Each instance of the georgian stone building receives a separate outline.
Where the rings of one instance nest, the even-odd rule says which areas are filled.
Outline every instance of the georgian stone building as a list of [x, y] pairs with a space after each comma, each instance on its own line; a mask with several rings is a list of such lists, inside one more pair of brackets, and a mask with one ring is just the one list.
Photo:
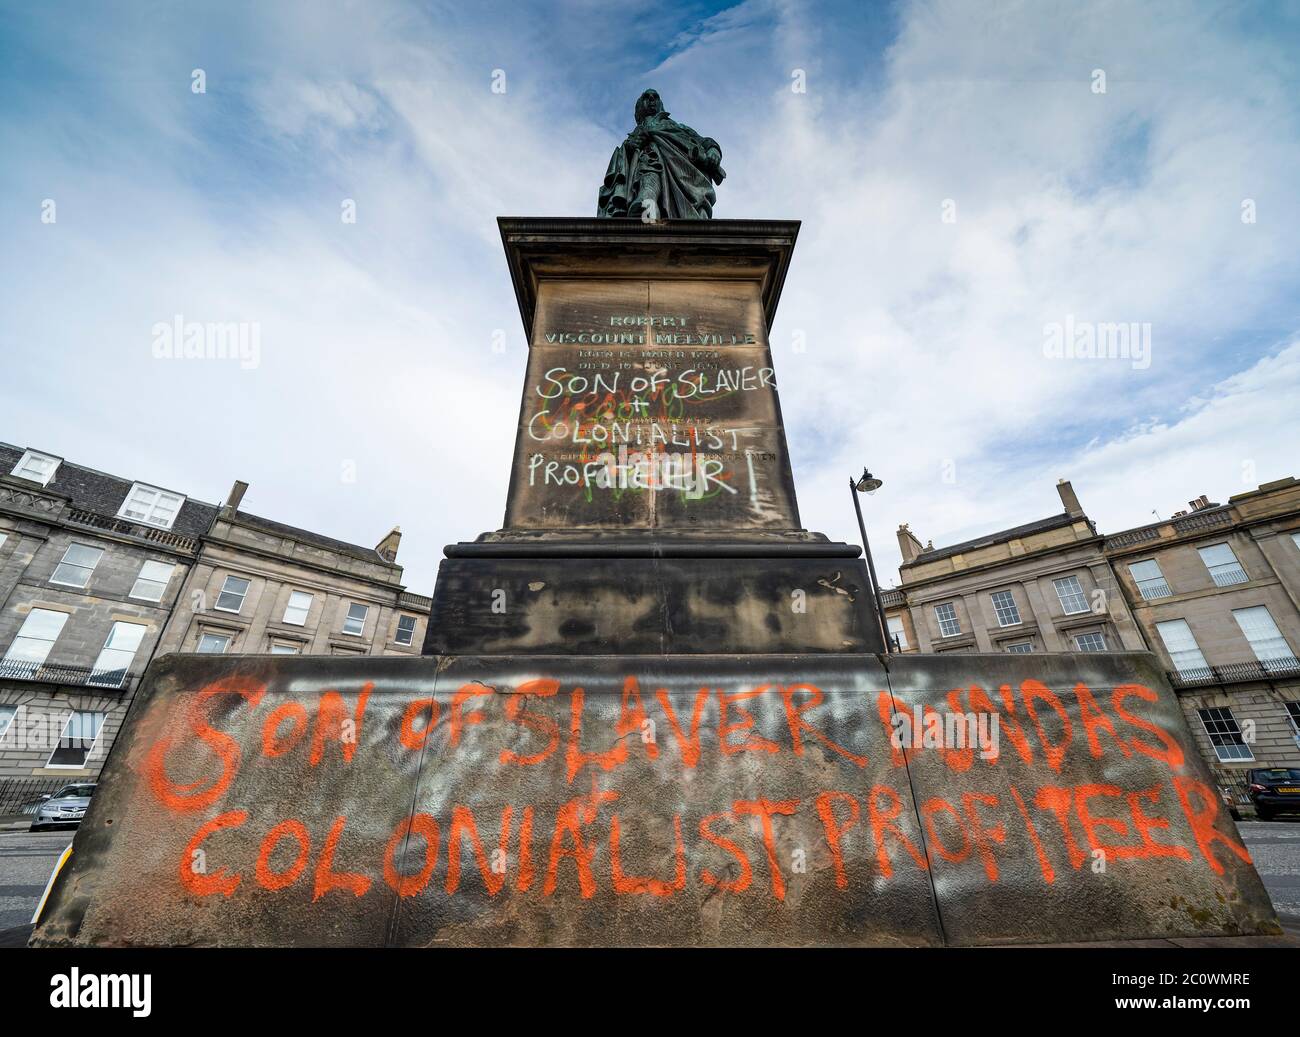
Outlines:
[[1231, 497], [1226, 504], [1211, 503], [1203, 495], [1167, 520], [1120, 532], [1106, 539], [1105, 550], [1150, 648], [1162, 658], [1202, 752], [1226, 784], [1250, 767], [1276, 766], [1300, 767], [1300, 538], [1300, 482], [1289, 477]]
[[223, 508], [156, 485], [95, 471], [46, 452], [0, 444], [0, 814], [13, 807], [6, 794], [19, 798], [65, 780], [93, 780], [101, 768], [148, 661], [167, 652], [354, 654], [418, 654], [423, 641], [430, 599], [406, 592], [396, 557], [401, 533], [395, 528], [373, 549], [343, 542], [238, 510], [246, 485], [238, 482]]
[[1203, 755], [1224, 784], [1241, 786], [1241, 772], [1258, 766], [1300, 766], [1300, 482], [1290, 477], [1235, 496], [1224, 506], [1200, 497], [1169, 519], [1106, 536], [1099, 534], [1067, 481], [1058, 484], [1062, 513], [949, 547], [923, 546], [906, 524], [899, 529], [902, 588], [883, 592], [887, 621], [899, 652], [1076, 651], [1151, 650], [1161, 658]]
[[886, 609], [892, 635], [898, 636], [900, 626], [909, 650], [924, 652], [1043, 652], [1140, 650], [1146, 647], [1103, 551], [1104, 539], [1082, 510], [1069, 482], [1062, 481], [1057, 488], [1065, 509], [1059, 514], [948, 547], [923, 546], [906, 525], [899, 528], [901, 599]]
[[248, 485], [238, 481], [204, 537], [161, 643], [160, 652], [347, 655], [420, 654], [431, 600], [405, 592], [396, 558], [401, 535], [395, 527], [375, 548], [364, 548], [253, 515], [238, 509]]
[[122, 721], [145, 664], [154, 653], [204, 533], [216, 515], [216, 508], [159, 486], [96, 471], [42, 451], [0, 444], [0, 777], [86, 778], [97, 773]]

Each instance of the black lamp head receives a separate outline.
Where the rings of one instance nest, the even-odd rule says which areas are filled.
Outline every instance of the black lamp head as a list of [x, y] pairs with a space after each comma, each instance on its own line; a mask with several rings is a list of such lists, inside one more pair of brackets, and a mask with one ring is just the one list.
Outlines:
[[877, 491], [883, 485], [883, 481], [872, 476], [865, 466], [861, 477], [855, 484], [855, 488], [857, 492], [871, 494]]

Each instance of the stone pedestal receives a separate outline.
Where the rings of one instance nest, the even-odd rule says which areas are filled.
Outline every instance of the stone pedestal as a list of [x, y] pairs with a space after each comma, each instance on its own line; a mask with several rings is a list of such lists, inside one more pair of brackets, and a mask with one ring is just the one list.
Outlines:
[[530, 348], [503, 529], [448, 547], [438, 577], [425, 652], [535, 653], [882, 652], [883, 645], [860, 549], [801, 528], [768, 337], [798, 229], [797, 221], [692, 221], [646, 224], [632, 219], [500, 219], [499, 224]]
[[51, 888], [32, 943], [44, 946], [612, 946], [942, 946], [1279, 933], [1277, 919], [1156, 659], [1149, 652], [882, 656], [859, 550], [804, 530], [799, 522], [767, 337], [798, 225], [706, 221], [658, 226], [611, 220], [501, 221], [531, 350], [505, 527], [446, 550], [422, 658], [168, 655], [150, 664], [67, 861]]

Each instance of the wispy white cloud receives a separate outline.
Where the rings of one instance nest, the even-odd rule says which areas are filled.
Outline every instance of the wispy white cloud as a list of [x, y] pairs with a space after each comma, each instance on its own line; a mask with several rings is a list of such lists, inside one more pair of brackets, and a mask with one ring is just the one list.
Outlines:
[[[1068, 475], [1103, 528], [1119, 528], [1205, 492], [1216, 498], [1295, 471], [1298, 267], [1296, 27], [1206, 6], [901, 3], [869, 34], [855, 9], [749, 0], [719, 12], [654, 4], [503, 8], [486, 14], [386, 0], [378, 3], [248, 5], [187, 20], [165, 14], [114, 19], [28, 13], [18, 27], [44, 62], [0, 113], [7, 156], [0, 203], [9, 238], [0, 283], [9, 371], [1, 436], [217, 500], [236, 477], [251, 481], [248, 508], [348, 539], [371, 543], [400, 521], [409, 584], [428, 591], [442, 546], [500, 524], [524, 362], [522, 334], [496, 231], [496, 215], [591, 213], [602, 170], [641, 86], [656, 85], [674, 115], [722, 142], [728, 174], [716, 215], [797, 218], [805, 222], [772, 338], [805, 525], [853, 540], [845, 477], [867, 461], [887, 483], [868, 508], [881, 568], [894, 566], [892, 529], [902, 520], [941, 543], [1056, 511], [1054, 479]], [[260, 323], [262, 367], [153, 360], [148, 329], [180, 312], [188, 319]], [[1046, 359], [1042, 326], [1070, 315], [1080, 320], [1150, 322], [1152, 366]], [[37, 206], [58, 199], [59, 223], [41, 225]], [[207, 68], [208, 94], [190, 92], [191, 68]], [[159, 58], [144, 70], [129, 57], [139, 45]], [[1244, 198], [1256, 201], [1258, 222], [1240, 221]], [[1089, 89], [1097, 67], [1107, 71], [1106, 94]], [[340, 220], [344, 199], [356, 202], [356, 224]], [[792, 92], [793, 70], [806, 72], [807, 93]], [[496, 68], [508, 76], [504, 95], [490, 89]], [[955, 202], [956, 223], [942, 222], [944, 200]]]

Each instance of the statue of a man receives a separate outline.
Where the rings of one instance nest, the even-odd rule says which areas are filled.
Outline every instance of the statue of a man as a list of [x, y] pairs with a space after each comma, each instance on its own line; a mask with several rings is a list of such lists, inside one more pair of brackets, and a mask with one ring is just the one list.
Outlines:
[[726, 176], [720, 164], [721, 149], [715, 140], [699, 136], [693, 129], [670, 118], [655, 90], [646, 90], [635, 104], [636, 127], [614, 151], [598, 197], [598, 217], [631, 217], [650, 221], [660, 219], [710, 219], [715, 198], [714, 183], [720, 184]]

